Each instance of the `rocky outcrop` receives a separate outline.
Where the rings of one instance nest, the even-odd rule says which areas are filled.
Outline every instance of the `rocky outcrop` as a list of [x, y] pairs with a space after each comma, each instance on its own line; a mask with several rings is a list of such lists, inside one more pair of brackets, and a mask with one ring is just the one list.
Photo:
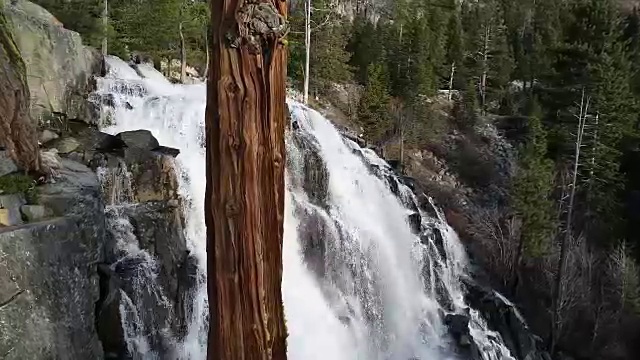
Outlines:
[[88, 122], [96, 122], [95, 109], [86, 99], [92, 84], [91, 77], [101, 69], [101, 58], [96, 50], [83, 45], [80, 35], [64, 28], [62, 24], [43, 8], [26, 0], [12, 0], [5, 3], [4, 11], [10, 23], [17, 46], [26, 64], [26, 73], [31, 99], [31, 116], [41, 124], [58, 128], [62, 127], [65, 119], [78, 119]]
[[47, 220], [31, 222], [17, 226], [0, 228], [0, 356], [4, 359], [50, 359], [55, 358], [78, 359], [102, 359], [102, 351], [95, 327], [94, 317], [95, 303], [99, 298], [98, 280], [96, 266], [101, 259], [105, 229], [103, 205], [96, 175], [88, 167], [64, 159], [60, 175], [55, 184], [47, 184], [38, 188], [40, 195], [39, 201], [51, 211], [51, 217]]
[[57, 174], [48, 183], [34, 187], [28, 184], [29, 178], [14, 171], [18, 168], [6, 157], [1, 158], [4, 176], [0, 176], [0, 220], [7, 220], [0, 225], [0, 357], [8, 359], [124, 359], [132, 357], [126, 340], [142, 333], [150, 346], [169, 358], [176, 341], [186, 334], [193, 291], [200, 281], [197, 260], [188, 250], [184, 232], [185, 221], [180, 198], [174, 156], [180, 151], [160, 146], [149, 132], [141, 131], [108, 135], [80, 121], [70, 121], [66, 130], [49, 131], [46, 150], [58, 164]]
[[67, 155], [84, 161], [101, 175], [102, 187], [108, 203], [107, 220], [108, 235], [105, 245], [105, 258], [99, 267], [101, 296], [96, 308], [98, 332], [103, 344], [106, 358], [120, 359], [135, 356], [126, 340], [134, 336], [143, 336], [148, 345], [162, 354], [163, 358], [175, 358], [171, 353], [175, 341], [186, 334], [187, 324], [191, 311], [193, 291], [199, 281], [196, 258], [189, 253], [184, 231], [185, 221], [181, 200], [178, 194], [178, 181], [174, 157], [165, 153], [178, 154], [177, 150], [159, 146], [158, 142], [150, 132], [143, 130], [120, 133], [114, 136], [102, 133], [94, 129], [81, 127], [64, 136], [77, 138], [78, 148]]
[[469, 305], [480, 312], [492, 330], [498, 332], [513, 356], [518, 359], [531, 360], [547, 360], [551, 359], [548, 353], [541, 350], [542, 340], [531, 332], [525, 320], [514, 305], [493, 290], [482, 286], [470, 279], [465, 279], [465, 283], [467, 291], [465, 299]]

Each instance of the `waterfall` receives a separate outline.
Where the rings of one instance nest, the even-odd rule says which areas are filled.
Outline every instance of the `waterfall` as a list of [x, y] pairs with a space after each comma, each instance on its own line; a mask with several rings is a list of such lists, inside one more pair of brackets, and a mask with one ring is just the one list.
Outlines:
[[[288, 101], [295, 125], [286, 135], [287, 160], [285, 220], [283, 294], [288, 333], [288, 355], [293, 360], [346, 359], [388, 360], [481, 358], [486, 360], [513, 359], [497, 333], [490, 331], [479, 313], [466, 306], [461, 278], [467, 276], [468, 261], [463, 247], [438, 210], [429, 211], [420, 208], [414, 194], [376, 154], [343, 137], [330, 122], [319, 113], [293, 100]], [[206, 88], [204, 84], [172, 85], [150, 66], [139, 66], [135, 70], [120, 59], [108, 57], [108, 75], [98, 80], [97, 96], [109, 95], [113, 102], [103, 108], [102, 131], [113, 134], [123, 131], [147, 129], [164, 145], [180, 149], [182, 153], [176, 158], [180, 182], [180, 194], [186, 202], [186, 235], [191, 252], [198, 256], [200, 273], [206, 274], [206, 255], [204, 212], [205, 178], [204, 123]], [[175, 359], [206, 359], [207, 311], [206, 286], [203, 282], [193, 296], [193, 315], [185, 338], [172, 344]], [[156, 359], [159, 351], [130, 324], [124, 324], [127, 341], [145, 359]], [[469, 320], [469, 339], [454, 339], [446, 324], [456, 319], [457, 314]], [[123, 296], [122, 318], [136, 324], [136, 300]], [[147, 263], [146, 269], [153, 271], [154, 259], [137, 255], [137, 259]], [[127, 226], [121, 222], [118, 227], [126, 238]], [[123, 256], [135, 256], [136, 250], [134, 245]], [[460, 342], [469, 343], [464, 351], [460, 350]], [[475, 350], [479, 356], [470, 355]]]

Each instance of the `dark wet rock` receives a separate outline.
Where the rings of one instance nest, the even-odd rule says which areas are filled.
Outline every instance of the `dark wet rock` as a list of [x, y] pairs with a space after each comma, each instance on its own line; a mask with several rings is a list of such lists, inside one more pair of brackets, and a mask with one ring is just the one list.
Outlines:
[[480, 349], [473, 339], [470, 333], [469, 324], [470, 319], [468, 315], [464, 314], [446, 314], [444, 317], [444, 322], [447, 327], [449, 332], [454, 340], [456, 345], [456, 351], [460, 354], [464, 356], [464, 358], [475, 360], [482, 360], [483, 358]]
[[146, 130], [136, 130], [132, 131], [128, 131], [117, 134], [116, 137], [123, 141], [128, 147], [146, 150], [152, 150], [156, 149], [160, 146], [158, 140], [154, 137], [150, 131]]
[[120, 311], [122, 281], [114, 270], [108, 264], [102, 263], [97, 265], [101, 298], [96, 304], [96, 316], [95, 316], [98, 335], [101, 341], [105, 356], [105, 359], [123, 359], [127, 357], [127, 351], [125, 342], [125, 338]]
[[[124, 295], [112, 295], [115, 286], [127, 296], [125, 300], [136, 304], [138, 311], [135, 315], [140, 319], [139, 330], [144, 333], [154, 349], [169, 352], [171, 338], [180, 338], [186, 335], [188, 323], [193, 312], [192, 301], [196, 287], [205, 280], [199, 275], [197, 259], [188, 251], [184, 230], [184, 218], [181, 208], [170, 205], [168, 201], [149, 202], [122, 206], [110, 212], [111, 223], [117, 222], [119, 217], [126, 219], [130, 225], [131, 234], [134, 238], [127, 240], [127, 233], [117, 227], [112, 227], [106, 249], [108, 270], [102, 271], [103, 282], [101, 298], [105, 314], [98, 319], [98, 327], [106, 344], [105, 351], [116, 354], [122, 354], [126, 346], [118, 332], [111, 336], [109, 330], [119, 321], [122, 314], [106, 305], [112, 297]], [[146, 253], [124, 253], [117, 245], [117, 241], [136, 241], [137, 246]]]
[[407, 176], [401, 176], [399, 179], [403, 184], [413, 191], [415, 191], [415, 179], [411, 177]]
[[298, 231], [298, 238], [302, 248], [303, 257], [310, 271], [320, 278], [324, 277], [327, 271], [325, 258], [327, 249], [327, 242], [332, 240], [329, 238], [331, 235], [327, 219], [320, 213], [321, 209], [309, 208], [298, 208], [296, 211], [301, 222]]
[[540, 339], [531, 332], [528, 326], [517, 310], [512, 304], [508, 303], [493, 290], [482, 286], [470, 279], [463, 279], [467, 292], [465, 298], [468, 304], [473, 308], [479, 311], [486, 320], [490, 329], [499, 333], [508, 349], [517, 359], [536, 360], [545, 360], [549, 358], [548, 354], [541, 350]]
[[433, 233], [433, 238], [434, 244], [439, 253], [441, 257], [445, 260], [447, 259], [447, 256], [445, 247], [444, 242], [444, 238], [440, 229], [435, 227], [432, 229]]
[[414, 234], [419, 234], [421, 231], [421, 224], [422, 218], [420, 214], [416, 212], [409, 215], [407, 221], [411, 229]]
[[168, 147], [162, 146], [160, 146], [154, 150], [154, 152], [170, 156], [175, 158], [176, 157], [180, 154], [180, 150], [175, 148]]
[[391, 160], [387, 160], [387, 162], [391, 168], [395, 170], [395, 171], [399, 171], [400, 169], [400, 160], [393, 160], [389, 159]]
[[438, 215], [436, 210], [432, 204], [429, 197], [426, 194], [422, 193], [417, 197], [418, 199], [418, 205], [420, 209], [426, 213], [426, 215], [431, 217], [432, 218], [437, 219]]
[[301, 151], [304, 163], [304, 180], [303, 187], [310, 201], [316, 205], [323, 207], [327, 205], [328, 195], [329, 175], [325, 164], [316, 145], [306, 138], [301, 136], [296, 136], [294, 139]]
[[468, 325], [470, 320], [468, 316], [463, 314], [446, 314], [444, 318], [444, 322], [447, 326], [449, 331], [456, 340], [459, 340], [461, 336], [469, 334], [469, 329]]
[[399, 194], [399, 186], [395, 176], [391, 175], [387, 175], [387, 183], [389, 188], [394, 195], [398, 196]]

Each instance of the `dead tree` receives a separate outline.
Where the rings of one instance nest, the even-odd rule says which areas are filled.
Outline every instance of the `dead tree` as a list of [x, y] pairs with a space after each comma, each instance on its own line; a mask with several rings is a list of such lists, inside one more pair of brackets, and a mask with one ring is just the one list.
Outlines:
[[29, 115], [29, 101], [30, 97], [26, 79], [26, 67], [18, 48], [13, 38], [2, 8], [0, 8], [0, 147], [5, 147], [11, 157], [24, 171], [36, 174], [40, 173], [40, 158], [37, 140], [36, 125]]
[[285, 85], [287, 62], [287, 52], [283, 38], [288, 30], [286, 1], [277, 0], [212, 0], [210, 4], [212, 17], [212, 30], [211, 57], [206, 114], [206, 176], [205, 217], [207, 226], [208, 288], [210, 315], [208, 360], [255, 360], [286, 359], [286, 332], [281, 292], [285, 153], [284, 139], [286, 106]]
[[590, 101], [589, 97], [585, 98], [585, 92], [583, 88], [582, 93], [579, 113], [575, 146], [574, 160], [570, 190], [565, 227], [565, 233], [562, 241], [560, 245], [560, 253], [554, 285], [554, 289], [552, 307], [552, 318], [550, 332], [550, 349], [552, 354], [554, 352], [556, 343], [558, 338], [558, 332], [561, 307], [561, 299], [563, 299], [563, 281], [567, 255], [567, 249], [572, 239], [572, 224], [574, 203], [582, 143], [586, 120], [588, 115]]

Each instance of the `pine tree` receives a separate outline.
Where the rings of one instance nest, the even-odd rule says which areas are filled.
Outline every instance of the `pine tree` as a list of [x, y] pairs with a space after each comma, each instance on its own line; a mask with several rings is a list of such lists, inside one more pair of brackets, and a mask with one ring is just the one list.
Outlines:
[[352, 35], [347, 48], [351, 55], [349, 63], [354, 69], [355, 80], [361, 84], [367, 83], [369, 65], [374, 63], [381, 62], [384, 57], [383, 52], [384, 48], [380, 39], [384, 38], [381, 27], [377, 27], [365, 18], [359, 16], [354, 19], [353, 26]]
[[389, 108], [390, 98], [388, 88], [388, 76], [386, 66], [382, 63], [374, 63], [369, 66], [367, 73], [367, 82], [358, 107], [358, 123], [364, 130], [365, 138], [369, 141], [375, 143], [379, 143], [387, 132], [391, 129], [391, 122], [389, 116]]
[[[350, 28], [346, 20], [329, 8], [328, 11], [315, 13], [315, 17], [326, 16], [322, 19], [313, 20], [312, 25], [319, 24], [312, 33], [311, 50], [310, 75], [310, 81], [313, 88], [321, 92], [327, 90], [332, 83], [349, 82], [353, 76], [351, 72], [351, 67], [348, 63], [350, 59], [350, 55], [346, 48], [348, 44], [348, 35]], [[328, 3], [324, 8], [328, 8]], [[318, 6], [322, 6], [321, 2]]]
[[543, 255], [549, 247], [552, 233], [556, 225], [554, 221], [554, 203], [551, 197], [554, 186], [553, 162], [546, 157], [547, 151], [546, 133], [541, 123], [542, 113], [537, 101], [533, 101], [528, 120], [528, 134], [527, 139], [519, 152], [518, 172], [514, 181], [513, 190], [513, 203], [515, 211], [522, 219], [520, 254], [532, 257], [537, 257]]
[[586, 200], [592, 213], [594, 228], [594, 237], [598, 236], [603, 240], [611, 240], [619, 236], [622, 205], [620, 196], [624, 186], [624, 179], [620, 169], [623, 140], [634, 135], [634, 127], [637, 121], [638, 105], [628, 80], [631, 78], [630, 67], [622, 50], [622, 45], [616, 43], [608, 52], [601, 55], [598, 62], [590, 67], [593, 83], [591, 92], [593, 99], [593, 109], [598, 120], [591, 122], [589, 158], [584, 164], [586, 171], [583, 175], [588, 185], [586, 189]]

